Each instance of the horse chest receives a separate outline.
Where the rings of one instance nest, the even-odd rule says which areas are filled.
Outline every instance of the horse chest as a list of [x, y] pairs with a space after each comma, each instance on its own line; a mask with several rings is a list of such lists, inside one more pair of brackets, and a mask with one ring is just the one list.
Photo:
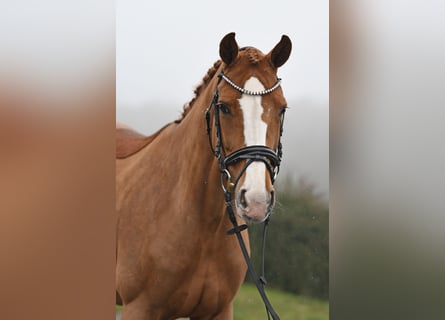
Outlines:
[[190, 314], [190, 311], [196, 317], [206, 314], [210, 314], [227, 306], [232, 301], [244, 278], [246, 270], [243, 261], [239, 259], [236, 254], [239, 250], [224, 252], [224, 250], [209, 252], [203, 251], [203, 254], [193, 270], [187, 275], [183, 274], [183, 280], [172, 297], [177, 302], [182, 299], [182, 305], [181, 309], [186, 313]]

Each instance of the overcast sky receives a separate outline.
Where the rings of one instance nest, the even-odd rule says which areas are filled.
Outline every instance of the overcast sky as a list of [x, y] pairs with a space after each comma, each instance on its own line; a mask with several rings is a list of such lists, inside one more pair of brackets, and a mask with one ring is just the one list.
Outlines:
[[[324, 193], [328, 190], [328, 103], [329, 85], [328, 81], [329, 53], [329, 8], [327, 0], [249, 1], [226, 0], [217, 2], [205, 0], [189, 1], [172, 1], [118, 0], [116, 28], [117, 120], [148, 134], [160, 126], [177, 118], [182, 109], [182, 105], [192, 97], [194, 87], [199, 83], [209, 67], [219, 58], [218, 51], [219, 42], [225, 34], [234, 31], [239, 46], [254, 46], [267, 54], [280, 39], [282, 34], [288, 35], [293, 43], [292, 55], [288, 61], [279, 71], [285, 95], [291, 108], [287, 115], [288, 128], [284, 137], [293, 144], [285, 146], [288, 156], [298, 152], [298, 157], [287, 163], [296, 163], [292, 175], [305, 175], [317, 184]], [[301, 124], [299, 130], [292, 124]], [[310, 145], [309, 150], [303, 149]], [[302, 143], [292, 143], [298, 140]]]

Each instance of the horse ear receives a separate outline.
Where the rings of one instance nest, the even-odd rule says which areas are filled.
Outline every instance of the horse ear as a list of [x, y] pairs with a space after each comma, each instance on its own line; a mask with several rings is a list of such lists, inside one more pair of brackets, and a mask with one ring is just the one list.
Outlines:
[[272, 50], [268, 55], [273, 65], [277, 68], [283, 65], [288, 59], [290, 55], [292, 47], [292, 45], [291, 41], [289, 37], [285, 35], [282, 35], [282, 37], [280, 41]]
[[233, 32], [228, 34], [221, 40], [220, 45], [219, 53], [221, 58], [226, 65], [230, 65], [236, 58], [238, 54], [238, 49], [239, 51], [238, 45], [235, 39], [235, 33]]

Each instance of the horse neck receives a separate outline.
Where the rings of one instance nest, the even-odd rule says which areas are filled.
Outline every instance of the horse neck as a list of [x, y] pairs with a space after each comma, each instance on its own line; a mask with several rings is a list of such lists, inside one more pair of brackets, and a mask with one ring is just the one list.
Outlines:
[[186, 188], [204, 194], [218, 192], [222, 194], [220, 186], [220, 176], [218, 163], [211, 150], [207, 133], [207, 127], [205, 117], [205, 111], [210, 103], [216, 88], [217, 82], [217, 72], [214, 77], [199, 95], [190, 111], [178, 125], [174, 133], [175, 139], [183, 142], [179, 144], [179, 148], [174, 152], [182, 159], [175, 159], [181, 163], [179, 175], [190, 175], [190, 188]]

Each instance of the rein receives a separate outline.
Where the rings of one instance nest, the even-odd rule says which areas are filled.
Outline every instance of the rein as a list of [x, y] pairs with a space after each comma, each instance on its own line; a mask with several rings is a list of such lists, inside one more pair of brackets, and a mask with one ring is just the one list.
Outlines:
[[[278, 79], [274, 86], [268, 89], [261, 91], [250, 91], [238, 86], [222, 72], [218, 76], [218, 80], [215, 92], [210, 104], [205, 113], [207, 128], [207, 133], [209, 140], [210, 147], [218, 161], [221, 174], [221, 183], [224, 194], [226, 210], [233, 226], [234, 227], [226, 232], [230, 235], [235, 234], [238, 241], [250, 274], [254, 281], [265, 306], [268, 317], [271, 316], [273, 320], [279, 320], [280, 318], [273, 308], [264, 290], [266, 284], [266, 280], [264, 274], [264, 258], [266, 234], [267, 227], [270, 217], [270, 213], [264, 222], [262, 248], [262, 273], [259, 277], [249, 256], [247, 249], [241, 234], [242, 231], [248, 228], [247, 224], [238, 225], [232, 203], [233, 202], [232, 195], [241, 177], [250, 165], [254, 162], [263, 162], [266, 166], [271, 178], [272, 184], [274, 183], [279, 171], [282, 155], [282, 149], [281, 138], [283, 130], [284, 111], [281, 116], [280, 132], [277, 151], [269, 147], [260, 145], [256, 145], [244, 147], [237, 150], [228, 155], [225, 154], [224, 146], [222, 140], [220, 120], [220, 110], [218, 86], [222, 79], [235, 89], [245, 94], [258, 96], [267, 94], [277, 89], [280, 85], [282, 79]], [[232, 178], [228, 168], [242, 160], [245, 160], [245, 164], [236, 178]], [[214, 147], [212, 143], [210, 119], [210, 112], [212, 108], [214, 112], [214, 120], [216, 132], [216, 143]]]

